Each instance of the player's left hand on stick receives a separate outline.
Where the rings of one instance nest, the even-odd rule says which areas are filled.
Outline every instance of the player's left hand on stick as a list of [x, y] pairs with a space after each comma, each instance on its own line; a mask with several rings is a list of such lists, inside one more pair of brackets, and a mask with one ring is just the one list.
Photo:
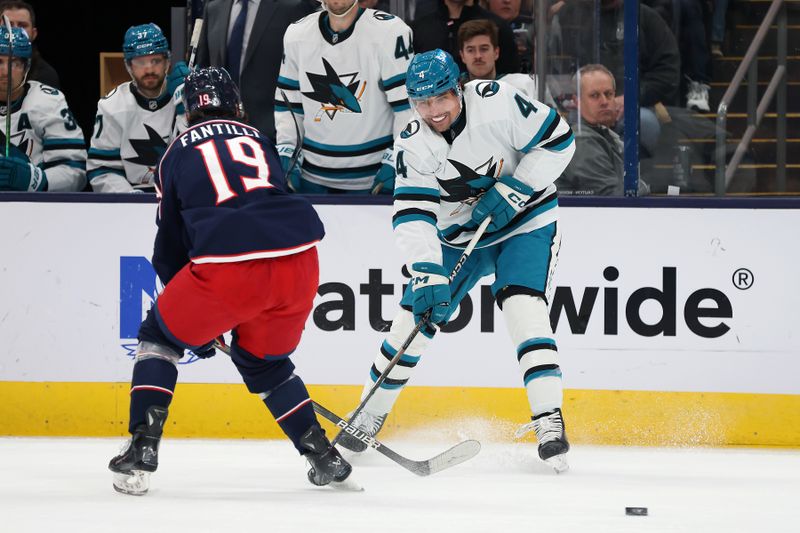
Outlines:
[[37, 192], [46, 191], [48, 187], [46, 175], [44, 170], [26, 160], [15, 157], [2, 157], [0, 160], [0, 190]]
[[190, 71], [186, 63], [182, 61], [178, 61], [173, 66], [171, 71], [167, 77], [167, 89], [170, 94], [174, 95], [179, 86], [183, 84], [186, 76], [188, 75]]
[[395, 177], [396, 175], [394, 166], [383, 163], [380, 168], [374, 179], [373, 183], [372, 194], [392, 194], [395, 186]]
[[429, 321], [433, 324], [444, 324], [449, 313], [451, 298], [449, 273], [439, 264], [427, 262], [417, 262], [411, 266], [411, 283], [413, 294], [412, 310], [414, 315], [415, 323], [419, 322], [426, 313], [430, 311]]
[[215, 345], [216, 339], [193, 350], [192, 349], [192, 353], [199, 358], [204, 359], [211, 358], [216, 354]]
[[473, 208], [472, 219], [474, 223], [479, 224], [490, 215], [492, 219], [487, 228], [488, 232], [495, 231], [505, 226], [518, 212], [522, 210], [534, 191], [532, 187], [510, 176], [499, 178], [497, 183], [482, 196]]

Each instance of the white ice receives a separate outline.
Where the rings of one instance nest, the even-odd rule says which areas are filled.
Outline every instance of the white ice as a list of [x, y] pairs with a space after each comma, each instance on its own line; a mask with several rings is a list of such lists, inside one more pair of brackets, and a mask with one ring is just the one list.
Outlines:
[[[165, 438], [162, 442], [159, 471], [152, 476], [150, 493], [140, 498], [114, 492], [106, 462], [116, 453], [123, 439], [53, 438], [0, 438], [0, 533], [57, 532], [151, 533], [156, 532], [348, 532], [601, 532], [800, 532], [800, 451], [767, 449], [671, 449], [574, 446], [570, 454], [571, 471], [557, 475], [536, 459], [534, 444], [485, 444], [480, 454], [469, 462], [426, 478], [415, 476], [374, 452], [353, 459], [354, 475], [366, 490], [357, 494], [310, 486], [306, 479], [306, 465], [287, 441], [187, 440]], [[424, 459], [445, 450], [449, 443], [421, 439], [386, 442], [395, 450], [414, 459]], [[625, 516], [624, 508], [648, 507], [649, 516]]]

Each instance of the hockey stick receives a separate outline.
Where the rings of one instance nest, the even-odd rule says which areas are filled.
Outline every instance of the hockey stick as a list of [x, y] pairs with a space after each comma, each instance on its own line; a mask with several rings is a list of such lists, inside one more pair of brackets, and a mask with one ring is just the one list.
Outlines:
[[317, 402], [313, 402], [314, 409], [317, 413], [333, 423], [342, 430], [411, 472], [419, 476], [428, 476], [464, 462], [477, 455], [481, 447], [479, 442], [475, 440], [469, 440], [463, 441], [430, 459], [418, 461], [409, 459], [399, 454], [369, 435], [346, 421]]
[[[363, 400], [349, 418], [346, 424], [351, 425], [370, 399], [385, 380], [422, 328], [429, 323], [431, 311], [429, 309], [415, 326], [401, 347], [393, 357]], [[481, 223], [456, 264], [453, 268], [449, 277], [452, 282], [476, 246], [491, 221], [491, 217], [487, 217]], [[344, 431], [340, 431], [332, 441], [333, 446], [337, 443], [344, 433]]]
[[11, 100], [12, 94], [12, 86], [13, 82], [12, 77], [13, 49], [13, 36], [11, 24], [7, 15], [3, 15], [4, 23], [8, 33], [8, 37], [9, 55], [7, 61], [7, 78], [5, 120], [5, 157], [9, 158], [10, 148], [11, 122], [11, 110], [12, 104]]
[[[291, 106], [291, 104], [285, 92], [281, 89], [279, 89], [283, 100], [293, 120], [296, 132], [296, 140], [295, 149], [291, 158], [289, 166], [285, 174], [288, 176], [294, 168], [297, 162], [300, 153], [301, 143], [301, 135], [299, 125]], [[289, 181], [287, 179], [287, 184], [291, 186]]]
[[[475, 456], [480, 450], [480, 442], [473, 440], [463, 441], [440, 454], [428, 460], [416, 461], [405, 457], [387, 447], [376, 439], [355, 427], [350, 425], [343, 419], [313, 400], [312, 404], [315, 412], [319, 414], [343, 430], [409, 471], [419, 476], [428, 476], [466, 461]], [[220, 336], [215, 339], [214, 343], [215, 348], [230, 356], [232, 348], [224, 343], [224, 339]]]
[[189, 70], [193, 70], [198, 46], [201, 32], [203, 24], [203, 18], [197, 18], [194, 23], [194, 26], [189, 45], [188, 63], [187, 64]]

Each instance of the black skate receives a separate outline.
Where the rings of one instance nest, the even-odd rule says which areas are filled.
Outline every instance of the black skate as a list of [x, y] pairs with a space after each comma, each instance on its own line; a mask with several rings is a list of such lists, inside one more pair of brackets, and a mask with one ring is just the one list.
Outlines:
[[539, 457], [559, 474], [569, 469], [565, 454], [569, 451], [570, 446], [566, 436], [561, 409], [556, 409], [533, 417], [531, 422], [521, 427], [515, 435], [519, 438], [532, 429], [534, 430], [539, 444], [538, 449]]
[[155, 472], [158, 466], [158, 450], [163, 429], [169, 411], [165, 407], [151, 406], [146, 413], [146, 423], [137, 427], [129, 440], [118, 455], [109, 462], [109, 469], [114, 473], [113, 480], [113, 487], [119, 492], [132, 495], [144, 495], [149, 490], [149, 479], [150, 473]]
[[[381, 429], [388, 414], [380, 415], [374, 415], [363, 409], [350, 424], [362, 432], [359, 436], [366, 437], [374, 437]], [[358, 453], [365, 451], [367, 447], [367, 443], [347, 431], [347, 429], [343, 429], [343, 434], [339, 439], [338, 443], [343, 447], [348, 450]]]
[[345, 488], [351, 490], [361, 490], [360, 486], [352, 482], [349, 478], [352, 471], [351, 465], [343, 459], [337, 449], [331, 445], [322, 428], [318, 426], [312, 426], [300, 439], [301, 446], [307, 450], [304, 455], [311, 467], [308, 473], [308, 478], [311, 483], [318, 486], [325, 486], [331, 484], [337, 488]]

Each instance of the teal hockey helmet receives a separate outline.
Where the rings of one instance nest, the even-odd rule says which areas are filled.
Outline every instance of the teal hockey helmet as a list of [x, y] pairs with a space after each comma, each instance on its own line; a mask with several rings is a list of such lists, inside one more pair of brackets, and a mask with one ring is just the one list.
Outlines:
[[9, 45], [9, 36], [7, 27], [4, 25], [0, 25], [0, 55], [5, 56], [13, 55], [11, 56], [29, 60], [32, 55], [32, 45], [26, 32], [21, 27], [13, 27], [11, 32], [12, 42], [12, 48], [10, 54]]
[[451, 90], [460, 95], [459, 79], [460, 75], [458, 67], [450, 54], [440, 49], [424, 52], [415, 56], [410, 63], [407, 71], [406, 84], [409, 99], [420, 100], [439, 95]]
[[158, 54], [162, 54], [169, 57], [170, 53], [169, 44], [161, 29], [155, 23], [149, 23], [130, 27], [126, 32], [123, 43], [123, 50], [124, 58], [127, 62], [136, 57]]

